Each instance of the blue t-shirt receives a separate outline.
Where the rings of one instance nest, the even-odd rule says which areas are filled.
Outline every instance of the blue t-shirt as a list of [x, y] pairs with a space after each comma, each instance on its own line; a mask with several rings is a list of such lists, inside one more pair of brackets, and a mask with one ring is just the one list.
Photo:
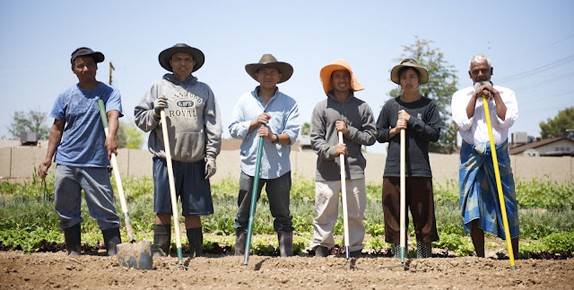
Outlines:
[[99, 111], [98, 100], [102, 99], [106, 108], [106, 112], [115, 110], [120, 112], [120, 118], [122, 115], [121, 96], [118, 90], [105, 84], [100, 82], [96, 88], [88, 90], [82, 89], [77, 85], [70, 87], [58, 96], [52, 109], [51, 116], [56, 119], [65, 121], [64, 129], [61, 141], [57, 149], [55, 160], [57, 164], [82, 167], [105, 167], [109, 165], [109, 161], [107, 157], [107, 152], [104, 145], [105, 141], [105, 134]]

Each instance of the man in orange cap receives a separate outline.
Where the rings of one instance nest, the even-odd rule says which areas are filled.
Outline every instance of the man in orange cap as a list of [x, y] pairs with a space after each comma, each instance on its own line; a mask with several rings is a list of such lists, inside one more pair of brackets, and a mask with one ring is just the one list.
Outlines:
[[[315, 206], [316, 216], [313, 222], [314, 230], [314, 237], [310, 247], [315, 248], [315, 256], [326, 257], [334, 245], [333, 230], [337, 221], [339, 193], [342, 189], [340, 171], [339, 156], [344, 154], [346, 178], [347, 211], [349, 234], [349, 253], [351, 257], [361, 256], [365, 231], [363, 223], [364, 212], [366, 207], [366, 196], [364, 170], [367, 162], [361, 152], [362, 146], [369, 146], [375, 143], [376, 129], [372, 111], [368, 104], [354, 96], [354, 92], [364, 89], [356, 79], [348, 62], [344, 60], [337, 60], [321, 69], [320, 76], [325, 94], [327, 98], [321, 101], [315, 106], [312, 116], [312, 129], [310, 137], [312, 147], [318, 156], [315, 187]], [[342, 132], [344, 141], [339, 145], [338, 132]]]

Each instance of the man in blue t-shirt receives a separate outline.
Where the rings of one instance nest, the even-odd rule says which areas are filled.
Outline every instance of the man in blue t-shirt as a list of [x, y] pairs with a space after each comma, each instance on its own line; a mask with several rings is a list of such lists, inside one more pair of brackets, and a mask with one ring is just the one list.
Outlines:
[[[85, 47], [80, 47], [71, 54], [71, 67], [79, 82], [63, 92], [57, 97], [50, 115], [55, 119], [51, 128], [45, 160], [40, 164], [39, 171], [40, 178], [45, 178], [55, 156], [56, 169], [54, 182], [55, 208], [60, 220], [60, 228], [64, 231], [66, 248], [69, 255], [79, 255], [81, 251], [81, 191], [84, 191], [87, 205], [91, 216], [98, 220], [98, 224], [103, 234], [104, 243], [109, 256], [117, 253], [116, 245], [121, 243], [119, 227], [120, 221], [114, 205], [114, 197], [108, 167], [111, 154], [117, 154], [116, 134], [118, 127], [118, 120], [122, 115], [121, 97], [118, 90], [96, 80], [97, 64], [104, 61], [104, 54]], [[98, 103], [100, 99], [104, 102], [107, 114], [109, 131], [106, 137], [100, 116]]]

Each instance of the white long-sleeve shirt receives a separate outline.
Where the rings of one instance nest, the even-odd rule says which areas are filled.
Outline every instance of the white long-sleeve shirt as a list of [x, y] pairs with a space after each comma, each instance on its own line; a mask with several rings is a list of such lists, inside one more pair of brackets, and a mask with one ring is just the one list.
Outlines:
[[[452, 117], [454, 122], [459, 126], [459, 133], [465, 142], [471, 144], [477, 144], [489, 142], [489, 137], [488, 128], [485, 117], [483, 105], [483, 101], [480, 99], [476, 101], [474, 117], [467, 118], [466, 108], [475, 90], [474, 87], [467, 87], [454, 93], [451, 102]], [[496, 144], [503, 144], [508, 138], [508, 133], [509, 129], [514, 123], [518, 117], [518, 106], [515, 94], [511, 89], [499, 86], [493, 86], [499, 93], [507, 109], [504, 121], [497, 117], [494, 99], [490, 99], [488, 103], [493, 136]]]

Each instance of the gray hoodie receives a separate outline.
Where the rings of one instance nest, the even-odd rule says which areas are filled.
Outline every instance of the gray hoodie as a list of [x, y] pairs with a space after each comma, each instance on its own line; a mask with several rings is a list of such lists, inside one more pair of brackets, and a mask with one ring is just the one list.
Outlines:
[[163, 134], [159, 116], [154, 111], [154, 102], [160, 95], [168, 98], [168, 106], [165, 110], [172, 159], [177, 161], [191, 163], [207, 158], [215, 160], [220, 151], [221, 145], [221, 136], [222, 132], [219, 109], [212, 91], [207, 84], [197, 81], [196, 77], [191, 76], [182, 82], [169, 72], [162, 79], [154, 82], [134, 110], [135, 122], [137, 126], [145, 132], [150, 132], [148, 143], [149, 151], [156, 157], [165, 158]]
[[315, 106], [312, 117], [311, 143], [312, 147], [317, 154], [317, 165], [316, 180], [321, 181], [331, 181], [340, 180], [340, 171], [339, 158], [335, 154], [335, 147], [338, 143], [338, 135], [335, 128], [335, 122], [338, 120], [346, 120], [348, 131], [342, 136], [347, 147], [346, 164], [346, 179], [355, 179], [364, 178], [364, 170], [366, 166], [366, 160], [363, 155], [361, 149], [363, 145], [368, 146], [373, 145], [376, 141], [376, 130], [375, 123], [372, 111], [368, 104], [351, 94], [345, 103], [340, 103], [334, 100], [329, 94], [327, 99], [321, 101]]

